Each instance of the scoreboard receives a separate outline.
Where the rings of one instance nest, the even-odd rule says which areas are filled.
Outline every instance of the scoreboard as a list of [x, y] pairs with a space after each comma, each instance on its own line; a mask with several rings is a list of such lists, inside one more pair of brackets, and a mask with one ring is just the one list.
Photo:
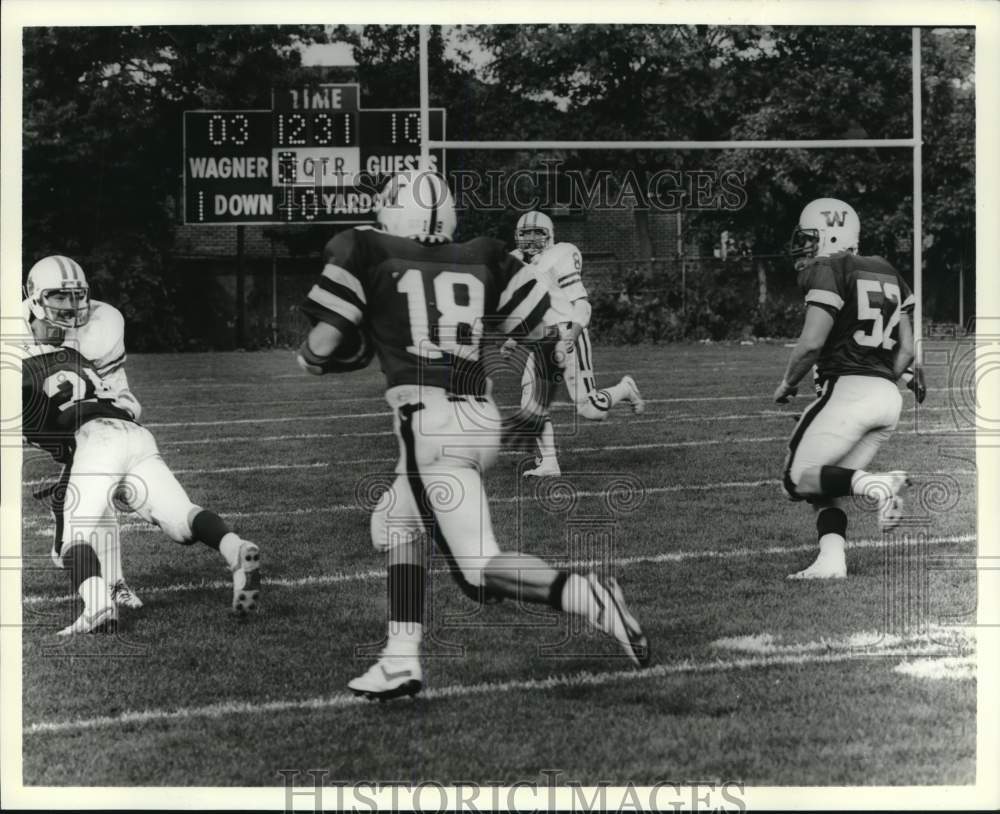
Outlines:
[[[184, 223], [193, 224], [361, 223], [374, 220], [372, 209], [377, 193], [395, 172], [418, 169], [421, 143], [420, 109], [361, 109], [358, 84], [326, 84], [273, 91], [270, 110], [201, 110], [184, 112]], [[444, 139], [446, 113], [440, 108], [429, 110], [430, 139]], [[444, 173], [444, 152], [439, 149], [430, 151], [431, 170]]]

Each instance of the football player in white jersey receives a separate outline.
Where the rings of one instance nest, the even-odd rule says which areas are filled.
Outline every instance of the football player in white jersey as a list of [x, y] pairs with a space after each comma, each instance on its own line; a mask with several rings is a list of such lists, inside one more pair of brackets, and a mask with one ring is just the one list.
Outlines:
[[[74, 351], [89, 368], [85, 377], [71, 369], [61, 370], [32, 385], [32, 399], [56, 403], [57, 412], [84, 414], [75, 424], [66, 417], [58, 429], [59, 444], [44, 446], [65, 469], [48, 495], [56, 526], [52, 559], [63, 565], [62, 547], [70, 544], [86, 527], [114, 522], [116, 508], [128, 509], [160, 527], [173, 541], [185, 544], [200, 541], [219, 551], [234, 574], [233, 610], [242, 614], [257, 607], [260, 585], [258, 546], [235, 535], [218, 515], [193, 504], [160, 455], [152, 434], [138, 423], [142, 407], [129, 388], [125, 373], [124, 320], [119, 311], [110, 305], [90, 298], [89, 286], [81, 266], [66, 256], [49, 256], [34, 264], [27, 277], [23, 316], [36, 347], [26, 349], [30, 357], [62, 348]], [[117, 535], [95, 535], [97, 555], [114, 604], [135, 608], [142, 604], [123, 580]], [[99, 626], [92, 614], [85, 613], [69, 632], [89, 632]], [[52, 428], [43, 428], [45, 438], [52, 437]]]
[[[538, 388], [554, 388], [562, 378], [579, 415], [590, 421], [603, 421], [613, 406], [623, 401], [630, 403], [633, 413], [642, 413], [645, 403], [633, 378], [627, 375], [610, 388], [598, 389], [595, 380], [588, 326], [592, 310], [582, 278], [582, 259], [577, 247], [570, 243], [555, 243], [553, 222], [542, 212], [532, 211], [521, 215], [515, 230], [515, 257], [533, 266], [550, 293], [550, 309], [544, 320], [557, 331], [558, 343], [542, 342], [532, 344], [522, 379], [522, 405], [526, 402]], [[547, 416], [543, 432], [538, 441], [538, 455], [535, 468], [524, 472], [525, 477], [560, 476], [551, 418]], [[508, 355], [516, 343], [512, 338], [505, 343], [501, 352]]]
[[[57, 255], [44, 258], [33, 266], [25, 283], [26, 298], [22, 303], [22, 316], [39, 344], [68, 345], [74, 347], [84, 358], [93, 363], [95, 370], [115, 392], [117, 402], [138, 421], [142, 408], [130, 391], [125, 370], [124, 319], [115, 306], [90, 298], [88, 284], [82, 268], [71, 258]], [[125, 580], [122, 568], [120, 545], [109, 540], [110, 548], [99, 551], [116, 605], [136, 609], [142, 607], [142, 602]], [[69, 469], [67, 465], [58, 481], [35, 493], [37, 497], [50, 500], [57, 525], [57, 541], [53, 551], [55, 560], [62, 521], [62, 506]]]

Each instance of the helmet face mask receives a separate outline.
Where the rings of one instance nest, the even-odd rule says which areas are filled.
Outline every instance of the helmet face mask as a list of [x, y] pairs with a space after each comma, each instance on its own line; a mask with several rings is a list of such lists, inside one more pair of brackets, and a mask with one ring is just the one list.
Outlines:
[[831, 198], [821, 198], [811, 202], [803, 209], [789, 244], [789, 254], [794, 258], [825, 257], [841, 251], [858, 252], [860, 232], [860, 220], [855, 210], [847, 202]]
[[62, 329], [83, 327], [89, 321], [91, 307], [89, 286], [83, 271], [75, 261], [65, 256], [50, 256], [36, 263], [30, 271], [26, 282], [25, 289], [31, 311], [35, 318], [43, 321], [54, 327]]
[[528, 257], [541, 253], [554, 244], [554, 229], [551, 219], [545, 214], [538, 212], [527, 212], [519, 218], [515, 231], [515, 247]]
[[804, 229], [797, 225], [794, 229], [789, 243], [788, 250], [789, 255], [794, 258], [810, 258], [815, 256], [819, 246], [820, 239], [818, 229]]
[[81, 287], [43, 290], [39, 295], [39, 302], [45, 314], [44, 319], [54, 326], [62, 328], [77, 328], [82, 327], [89, 321], [90, 313], [90, 306], [89, 289], [85, 286]]
[[531, 256], [542, 252], [548, 247], [550, 240], [548, 232], [542, 229], [534, 228], [518, 229], [515, 235], [515, 241], [516, 247], [526, 255]]

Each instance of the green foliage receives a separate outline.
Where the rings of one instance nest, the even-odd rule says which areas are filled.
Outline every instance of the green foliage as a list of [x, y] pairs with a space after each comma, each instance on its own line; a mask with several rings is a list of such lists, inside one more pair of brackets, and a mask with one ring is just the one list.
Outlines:
[[130, 327], [130, 346], [140, 350], [183, 347], [184, 320], [172, 271], [173, 232], [177, 219], [176, 203], [181, 193], [181, 131], [183, 110], [212, 107], [267, 107], [271, 86], [297, 79], [301, 57], [294, 44], [324, 36], [321, 28], [258, 26], [147, 26], [139, 28], [29, 28], [24, 34], [23, 191], [24, 226], [22, 252], [24, 274], [39, 257], [55, 253], [72, 255], [93, 279], [95, 294], [122, 306]]
[[[23, 269], [48, 253], [72, 254], [95, 279], [95, 295], [121, 299], [130, 319], [132, 347], [185, 347], [193, 312], [182, 300], [191, 293], [174, 278], [174, 231], [179, 215], [182, 110], [268, 107], [271, 88], [316, 76], [301, 66], [300, 45], [335, 40], [352, 45], [365, 106], [414, 106], [418, 103], [416, 26], [146, 26], [26, 29], [24, 37]], [[488, 25], [431, 30], [429, 49], [431, 104], [448, 109], [448, 136], [475, 139], [737, 139], [902, 137], [910, 135], [910, 31], [906, 28], [602, 25]], [[735, 171], [745, 180], [747, 204], [733, 211], [685, 212], [686, 242], [709, 250], [724, 228], [748, 242], [758, 256], [781, 251], [804, 201], [828, 194], [854, 203], [862, 218], [862, 251], [882, 254], [911, 275], [912, 188], [907, 147], [900, 150], [520, 152], [451, 151], [448, 170], [514, 170], [557, 156], [569, 169], [631, 171], [640, 182], [659, 169]], [[974, 281], [975, 157], [974, 30], [923, 30], [925, 312], [936, 319], [954, 318], [958, 270]], [[779, 300], [747, 313], [756, 296], [748, 290], [691, 290], [684, 308], [651, 292], [618, 313], [619, 303], [601, 303], [609, 329], [628, 337], [718, 336], [777, 331], [785, 321]], [[471, 210], [461, 212], [459, 238], [481, 233], [509, 239], [517, 212]], [[317, 254], [333, 228], [274, 229], [279, 241], [295, 256]], [[637, 208], [634, 227], [644, 253], [649, 253], [649, 222]], [[739, 314], [727, 304], [730, 297], [744, 297]]]
[[[596, 341], [614, 343], [677, 341], [686, 339], [715, 341], [794, 337], [801, 331], [803, 311], [800, 297], [780, 292], [760, 304], [757, 294], [758, 281], [752, 263], [738, 261], [705, 263], [697, 274], [689, 274], [684, 280], [677, 269], [658, 271], [654, 279], [634, 268], [617, 277], [612, 277], [603, 287], [590, 291], [593, 310], [590, 328]], [[776, 278], [780, 272], [775, 268], [769, 268], [768, 278]]]

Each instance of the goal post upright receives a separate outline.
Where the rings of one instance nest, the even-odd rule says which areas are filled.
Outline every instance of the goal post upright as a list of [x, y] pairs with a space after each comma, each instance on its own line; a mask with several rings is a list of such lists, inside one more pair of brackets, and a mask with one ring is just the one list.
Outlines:
[[467, 140], [429, 139], [428, 25], [419, 25], [420, 61], [421, 169], [429, 169], [429, 152], [431, 148], [469, 150], [637, 150], [645, 149], [684, 150], [803, 149], [911, 148], [912, 152], [913, 194], [912, 208], [914, 297], [915, 301], [913, 325], [916, 359], [919, 364], [922, 360], [922, 303], [923, 295], [922, 262], [922, 158], [921, 39], [920, 28], [915, 26], [911, 30], [912, 137], [908, 138], [890, 139], [736, 140], [699, 141], [663, 140], [610, 141], [606, 140], [545, 140], [529, 141], [507, 140]]
[[922, 362], [922, 309], [923, 291], [922, 268], [922, 101], [921, 64], [921, 36], [919, 27], [913, 27], [912, 32], [912, 49], [913, 163], [913, 257], [914, 300], [913, 329], [915, 345], [915, 360], [918, 365]]

